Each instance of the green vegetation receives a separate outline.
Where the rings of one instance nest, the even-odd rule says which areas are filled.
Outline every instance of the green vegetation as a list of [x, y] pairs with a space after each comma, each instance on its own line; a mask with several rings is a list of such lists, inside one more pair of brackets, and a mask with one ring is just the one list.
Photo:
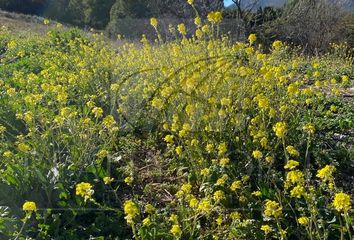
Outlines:
[[210, 11], [221, 11], [225, 20], [219, 30], [225, 34], [230, 32], [234, 40], [245, 40], [249, 34], [254, 33], [259, 37], [257, 43], [262, 44], [266, 49], [270, 47], [273, 41], [279, 39], [294, 46], [298, 46], [307, 54], [321, 54], [330, 51], [330, 43], [347, 43], [349, 49], [353, 49], [354, 17], [353, 8], [349, 8], [350, 2], [343, 0], [320, 0], [316, 1], [310, 0], [287, 0], [286, 4], [275, 7], [256, 8], [262, 0], [234, 0], [235, 7], [224, 9], [223, 0], [195, 0], [192, 9], [185, 0], [24, 0], [0, 0], [0, 8], [4, 10], [37, 15], [87, 29], [92, 28], [103, 31], [112, 39], [116, 39], [118, 35], [131, 40], [138, 40], [143, 33], [151, 41], [155, 33], [149, 26], [149, 17], [158, 17], [161, 23], [160, 36], [165, 39], [170, 39], [169, 24], [173, 25], [182, 22], [189, 28], [188, 36], [191, 36], [195, 29], [193, 20], [196, 10], [203, 20]]
[[347, 52], [348, 46], [332, 44], [330, 54], [308, 57], [276, 39], [269, 49], [260, 48], [256, 34], [251, 34], [246, 42], [233, 42], [219, 34], [222, 17], [221, 12], [212, 12], [205, 19], [196, 17], [193, 35], [188, 37], [189, 30], [183, 23], [172, 28], [173, 40], [165, 42], [160, 35], [161, 27], [158, 19], [152, 18], [150, 28], [156, 32], [156, 41], [150, 41], [143, 37], [140, 44], [128, 43], [118, 46], [111, 41], [106, 41], [100, 34], [86, 35], [78, 30], [65, 30], [59, 25], [44, 36], [26, 35], [10, 32], [4, 26], [0, 31], [0, 206], [0, 239], [251, 239], [351, 239], [353, 212], [353, 128], [354, 108], [352, 99], [344, 96], [354, 84], [353, 60]]

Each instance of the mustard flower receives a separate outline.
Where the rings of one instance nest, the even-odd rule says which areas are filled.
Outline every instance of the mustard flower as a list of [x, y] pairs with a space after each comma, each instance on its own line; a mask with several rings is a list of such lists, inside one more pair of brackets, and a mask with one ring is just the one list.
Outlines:
[[305, 190], [303, 186], [295, 186], [290, 192], [290, 194], [292, 197], [299, 198], [305, 194]]
[[229, 164], [230, 163], [230, 159], [228, 158], [223, 158], [221, 159], [220, 160], [220, 164], [221, 166], [225, 166]]
[[278, 50], [283, 46], [283, 43], [281, 41], [277, 40], [275, 41], [274, 41], [272, 45], [273, 49]]
[[186, 35], [186, 26], [182, 23], [177, 26], [177, 30], [178, 30], [180, 34], [185, 35]]
[[286, 178], [285, 184], [285, 188], [289, 188], [289, 187], [297, 184], [302, 185], [304, 182], [304, 175], [301, 171], [297, 170], [293, 170], [293, 171], [288, 172]]
[[200, 174], [205, 177], [209, 176], [210, 172], [210, 169], [209, 168], [206, 168], [202, 169]]
[[213, 197], [214, 201], [218, 202], [225, 199], [225, 193], [221, 190], [216, 191], [213, 195]]
[[109, 176], [103, 178], [104, 184], [108, 185], [115, 179], [110, 177], [107, 177]]
[[235, 211], [231, 213], [230, 216], [232, 220], [240, 220], [241, 218], [241, 214], [239, 212]]
[[299, 156], [300, 155], [298, 151], [297, 152], [296, 148], [290, 145], [286, 147], [287, 152], [292, 156]]
[[76, 184], [76, 195], [80, 196], [84, 198], [84, 201], [91, 199], [94, 192], [93, 187], [90, 183], [83, 182]]
[[155, 28], [157, 28], [158, 22], [159, 21], [155, 18], [154, 17], [150, 18], [150, 24]]
[[335, 209], [339, 212], [348, 212], [351, 208], [351, 202], [350, 195], [346, 194], [347, 193], [339, 192], [341, 193], [336, 193], [334, 199], [332, 203]]
[[182, 234], [182, 231], [179, 225], [178, 224], [174, 224], [173, 226], [172, 224], [172, 227], [170, 231], [171, 232], [173, 236], [180, 238]]
[[125, 178], [124, 181], [126, 184], [131, 185], [133, 183], [134, 179], [132, 176], [129, 176]]
[[192, 189], [192, 185], [189, 183], [185, 183], [187, 184], [183, 184], [181, 187], [181, 190], [186, 194], [190, 193]]
[[287, 131], [287, 127], [285, 122], [277, 122], [273, 128], [273, 129], [275, 133], [278, 138], [283, 138], [285, 135]]
[[23, 211], [31, 212], [36, 211], [37, 211], [36, 203], [31, 201], [26, 201], [23, 205], [22, 207]]
[[222, 13], [218, 11], [212, 11], [214, 12], [210, 12], [207, 16], [208, 21], [214, 24], [221, 22], [223, 17], [222, 18]]
[[261, 151], [257, 150], [254, 150], [256, 151], [253, 151], [252, 155], [255, 159], [259, 159], [263, 157], [263, 155]]
[[274, 201], [268, 200], [265, 205], [265, 208], [264, 213], [266, 217], [270, 217], [274, 216], [276, 218], [280, 217], [282, 213], [282, 209], [278, 203]]
[[199, 203], [198, 206], [198, 210], [202, 211], [201, 212], [205, 214], [209, 214], [210, 213], [212, 209], [212, 204], [211, 206], [210, 200], [206, 199], [202, 199]]
[[143, 226], [150, 226], [151, 225], [151, 221], [149, 217], [148, 217], [144, 219], [143, 218], [142, 224], [143, 222]]
[[268, 235], [271, 231], [272, 233], [272, 228], [268, 225], [262, 225], [260, 229], [264, 232], [265, 235]]
[[172, 135], [166, 135], [164, 139], [165, 142], [169, 143], [173, 143], [174, 136]]
[[147, 204], [145, 207], [145, 212], [150, 214], [154, 212], [155, 211], [155, 207], [151, 204]]
[[305, 216], [301, 216], [303, 217], [298, 218], [298, 221], [300, 225], [307, 225], [309, 222], [309, 218]]
[[200, 17], [198, 15], [194, 20], [195, 25], [199, 26], [198, 27], [202, 26], [202, 22]]
[[248, 38], [248, 39], [251, 45], [252, 44], [257, 40], [257, 38], [255, 34], [254, 34], [250, 34]]
[[250, 194], [257, 197], [258, 197], [262, 195], [261, 191], [255, 191]]
[[317, 175], [316, 176], [322, 180], [324, 182], [329, 182], [333, 181], [333, 177], [332, 175], [334, 172], [336, 168], [334, 166], [330, 165], [326, 165], [325, 167], [317, 171]]
[[314, 124], [310, 123], [308, 123], [304, 125], [303, 130], [307, 132], [309, 134], [314, 134], [315, 132], [315, 128]]
[[27, 153], [31, 150], [30, 146], [24, 143], [19, 143], [17, 147], [19, 151], [24, 152], [22, 153]]
[[131, 200], [129, 200], [124, 203], [124, 208], [125, 218], [128, 224], [132, 224], [134, 219], [138, 214], [139, 216], [139, 209], [137, 205]]
[[194, 209], [196, 209], [198, 207], [199, 201], [194, 197], [192, 197], [189, 201], [189, 206]]
[[218, 154], [221, 155], [225, 154], [227, 151], [227, 147], [226, 143], [221, 143], [220, 145], [219, 143], [218, 150]]
[[275, 159], [271, 156], [267, 156], [265, 159], [265, 161], [269, 164], [271, 164], [274, 160]]
[[222, 224], [223, 220], [221, 214], [216, 220], [216, 224], [219, 226]]
[[238, 180], [236, 181], [235, 181], [231, 184], [230, 189], [232, 191], [236, 191], [236, 190], [241, 188], [242, 184], [242, 182]]
[[298, 165], [299, 167], [299, 162], [297, 161], [292, 160], [288, 160], [287, 164], [284, 166], [284, 169], [291, 170], [295, 169]]
[[170, 219], [169, 217], [169, 221], [173, 222], [174, 223], [178, 223], [178, 216], [175, 214], [171, 214]]

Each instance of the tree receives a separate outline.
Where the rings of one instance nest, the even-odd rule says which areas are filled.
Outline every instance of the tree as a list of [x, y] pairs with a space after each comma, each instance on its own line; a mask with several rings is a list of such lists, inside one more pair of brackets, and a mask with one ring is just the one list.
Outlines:
[[43, 10], [46, 6], [48, 1], [46, 0], [0, 0], [0, 8], [4, 10], [28, 14], [41, 14]]
[[329, 48], [330, 43], [344, 40], [348, 34], [349, 26], [353, 24], [353, 18], [350, 18], [351, 13], [345, 10], [349, 3], [347, 0], [292, 0], [284, 8], [282, 15], [277, 24], [277, 30], [279, 37], [286, 41], [302, 46], [306, 52], [315, 53], [324, 51]]

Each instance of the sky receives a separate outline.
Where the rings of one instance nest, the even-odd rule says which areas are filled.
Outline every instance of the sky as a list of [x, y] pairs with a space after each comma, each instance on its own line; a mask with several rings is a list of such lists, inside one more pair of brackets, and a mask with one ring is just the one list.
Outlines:
[[227, 6], [231, 5], [232, 4], [232, 0], [224, 0], [224, 5]]

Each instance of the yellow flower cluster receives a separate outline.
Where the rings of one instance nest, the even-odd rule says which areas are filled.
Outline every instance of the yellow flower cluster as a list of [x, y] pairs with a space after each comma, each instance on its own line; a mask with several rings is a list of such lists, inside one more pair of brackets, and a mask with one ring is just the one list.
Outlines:
[[90, 183], [83, 182], [76, 184], [76, 195], [83, 197], [85, 201], [91, 199], [94, 192], [93, 187]]
[[341, 193], [336, 193], [334, 199], [332, 203], [335, 209], [340, 212], [348, 212], [351, 208], [351, 202], [350, 195], [349, 195], [345, 193], [339, 192]]
[[264, 214], [266, 217], [270, 217], [279, 218], [282, 214], [282, 209], [278, 203], [274, 201], [269, 200], [265, 203], [264, 210]]
[[131, 200], [129, 200], [124, 203], [124, 208], [125, 218], [128, 224], [132, 224], [135, 217], [139, 215], [139, 209], [137, 205]]
[[37, 211], [37, 207], [35, 202], [30, 201], [26, 201], [23, 205], [22, 209], [24, 210], [22, 211], [34, 212], [32, 211]]
[[213, 11], [215, 12], [210, 12], [207, 17], [210, 22], [215, 24], [221, 22], [223, 18], [222, 13], [218, 11]]

